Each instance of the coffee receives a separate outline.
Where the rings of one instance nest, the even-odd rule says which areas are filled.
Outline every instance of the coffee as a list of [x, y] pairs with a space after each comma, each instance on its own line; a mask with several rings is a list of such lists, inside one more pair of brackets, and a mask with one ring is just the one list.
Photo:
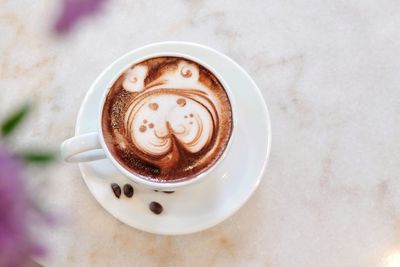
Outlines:
[[132, 173], [153, 181], [162, 182], [176, 182], [192, 178], [205, 171], [218, 161], [226, 148], [231, 135], [233, 126], [231, 105], [227, 94], [222, 85], [215, 75], [203, 66], [197, 63], [182, 57], [155, 57], [136, 64], [123, 72], [111, 87], [106, 98], [102, 114], [102, 129], [106, 145], [113, 156], [121, 165]]

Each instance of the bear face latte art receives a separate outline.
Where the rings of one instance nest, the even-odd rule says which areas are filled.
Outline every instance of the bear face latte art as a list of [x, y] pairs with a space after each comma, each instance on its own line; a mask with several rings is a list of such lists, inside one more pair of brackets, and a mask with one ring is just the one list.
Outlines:
[[215, 75], [203, 66], [185, 58], [179, 57], [156, 57], [141, 62], [134, 65], [122, 73], [112, 86], [106, 98], [102, 114], [102, 129], [106, 145], [114, 157], [121, 165], [132, 173], [153, 181], [162, 182], [176, 182], [192, 178], [208, 169], [217, 162], [225, 150], [230, 139], [233, 127], [232, 111], [230, 101], [224, 88]]

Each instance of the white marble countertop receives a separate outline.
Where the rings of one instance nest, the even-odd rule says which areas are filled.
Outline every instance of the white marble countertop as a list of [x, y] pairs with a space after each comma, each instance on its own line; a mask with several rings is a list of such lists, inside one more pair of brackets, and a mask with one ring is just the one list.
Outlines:
[[212, 229], [193, 235], [173, 237], [156, 236], [139, 231], [120, 223], [99, 206], [84, 184], [76, 165], [58, 164], [36, 179], [41, 187], [35, 191], [45, 206], [64, 219], [57, 226], [42, 230], [41, 237], [51, 251], [48, 258], [40, 261], [46, 266], [256, 266], [282, 267], [303, 266], [385, 266], [389, 267], [400, 266], [400, 50], [400, 6], [398, 1], [232, 1], [135, 1], [109, 0], [102, 14], [90, 20], [84, 20], [66, 37], [53, 36], [50, 30], [58, 1], [22, 1], [0, 0], [0, 119], [17, 105], [31, 98], [36, 104], [36, 110], [18, 134], [16, 146], [40, 145], [57, 147], [61, 141], [72, 135], [79, 106], [89, 86], [103, 69], [116, 58], [128, 51], [148, 43], [167, 40], [181, 40], [197, 42], [213, 47], [233, 58], [247, 70], [259, 86], [270, 110], [272, 123], [272, 151], [267, 170], [259, 188], [244, 207], [232, 217]]

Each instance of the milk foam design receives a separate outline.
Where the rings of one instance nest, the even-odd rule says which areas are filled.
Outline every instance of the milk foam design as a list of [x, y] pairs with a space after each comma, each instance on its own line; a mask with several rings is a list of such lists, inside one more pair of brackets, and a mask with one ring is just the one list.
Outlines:
[[[166, 72], [146, 86], [143, 84], [148, 70], [146, 66], [138, 65], [127, 71], [123, 84], [124, 90], [140, 92], [130, 104], [125, 116], [125, 128], [133, 144], [144, 153], [153, 157], [167, 156], [174, 151], [173, 146], [177, 143], [190, 153], [196, 153], [209, 144], [218, 124], [218, 101], [210, 89], [206, 86], [199, 82], [199, 68], [195, 65], [183, 60], [177, 64], [177, 68]], [[177, 161], [171, 159], [171, 163]], [[180, 155], [169, 155], [177, 157]]]

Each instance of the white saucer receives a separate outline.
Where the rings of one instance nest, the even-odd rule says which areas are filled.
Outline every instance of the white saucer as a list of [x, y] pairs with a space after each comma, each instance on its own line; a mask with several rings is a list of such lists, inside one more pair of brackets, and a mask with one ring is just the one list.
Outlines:
[[[125, 57], [117, 60], [112, 64], [114, 70], [120, 69], [139, 58], [151, 53], [168, 52], [180, 52], [194, 56], [207, 63], [215, 69], [225, 80], [230, 87], [235, 97], [237, 106], [237, 116], [236, 135], [233, 141], [231, 149], [224, 160], [210, 175], [214, 176], [190, 188], [178, 191], [172, 194], [162, 193], [139, 187], [117, 171], [108, 159], [79, 164], [83, 178], [89, 189], [99, 203], [117, 219], [135, 228], [152, 233], [170, 235], [188, 234], [203, 230], [218, 224], [238, 210], [249, 198], [257, 187], [262, 177], [269, 156], [271, 135], [269, 114], [260, 91], [249, 75], [236, 63], [226, 56], [210, 48], [196, 44], [183, 42], [164, 42], [147, 46], [131, 52]], [[76, 127], [76, 135], [97, 131], [98, 113], [98, 104], [107, 86], [117, 73], [113, 72], [108, 67], [97, 79], [91, 87], [82, 104], [78, 117]], [[135, 192], [132, 198], [128, 198], [122, 194], [119, 200], [115, 197], [110, 187], [110, 183], [118, 183], [122, 188], [124, 184], [129, 183], [134, 187]], [[156, 201], [162, 204], [164, 211], [159, 215], [155, 215], [149, 210], [148, 206], [151, 201]]]

